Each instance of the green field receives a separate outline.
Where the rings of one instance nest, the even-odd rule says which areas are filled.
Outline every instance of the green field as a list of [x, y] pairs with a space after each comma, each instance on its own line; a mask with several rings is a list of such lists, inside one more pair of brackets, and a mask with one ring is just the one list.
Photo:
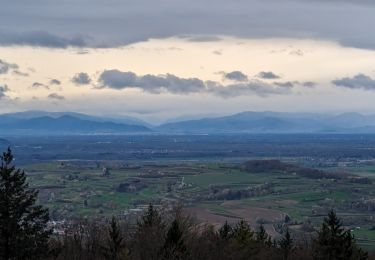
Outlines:
[[[263, 221], [272, 225], [282, 221], [286, 214], [291, 218], [296, 227], [303, 223], [308, 223], [316, 229], [329, 209], [334, 207], [348, 229], [352, 229], [355, 236], [364, 247], [375, 248], [375, 212], [358, 207], [349, 206], [367, 199], [369, 201], [375, 199], [374, 184], [354, 183], [347, 180], [313, 179], [286, 173], [276, 172], [249, 173], [239, 169], [236, 165], [212, 163], [173, 163], [165, 165], [144, 165], [136, 167], [119, 167], [113, 162], [102, 162], [96, 165], [74, 162], [48, 162], [48, 163], [28, 165], [24, 167], [31, 186], [40, 190], [39, 203], [49, 207], [53, 218], [88, 217], [97, 217], [123, 214], [127, 210], [142, 207], [150, 202], [157, 204], [172, 205], [180, 202], [188, 208], [201, 220], [218, 224], [226, 218], [235, 220], [242, 218], [251, 220], [256, 219], [256, 223]], [[375, 180], [375, 167], [371, 166], [346, 167], [345, 171]], [[102, 167], [108, 167], [110, 176], [102, 176]], [[120, 191], [121, 183], [125, 189]]]

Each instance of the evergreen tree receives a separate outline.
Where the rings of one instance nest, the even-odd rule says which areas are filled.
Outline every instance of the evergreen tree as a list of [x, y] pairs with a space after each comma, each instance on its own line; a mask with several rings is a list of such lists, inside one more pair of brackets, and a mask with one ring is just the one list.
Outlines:
[[148, 209], [146, 213], [142, 216], [140, 221], [138, 221], [138, 228], [147, 227], [145, 228], [155, 226], [162, 225], [162, 219], [159, 213], [154, 207], [152, 203], [150, 203]]
[[1, 162], [0, 171], [0, 259], [39, 259], [48, 254], [48, 239], [53, 231], [46, 226], [49, 219], [48, 209], [45, 209], [41, 206], [35, 205], [38, 193], [36, 190], [30, 189], [26, 181], [26, 177], [24, 172], [12, 165], [13, 156], [9, 147], [0, 158]]
[[167, 235], [163, 249], [161, 255], [162, 255], [162, 259], [169, 260], [178, 260], [185, 259], [187, 255], [187, 249], [184, 242], [183, 233], [180, 227], [179, 223], [177, 219], [175, 219], [172, 223], [167, 233]]
[[146, 212], [137, 223], [137, 230], [135, 236], [135, 240], [133, 245], [134, 249], [134, 254], [137, 254], [136, 258], [144, 260], [153, 259], [158, 259], [161, 248], [164, 246], [166, 231], [165, 224], [160, 213], [156, 210], [152, 204], [150, 204]]
[[242, 220], [241, 221], [237, 223], [233, 230], [233, 236], [238, 243], [243, 246], [249, 245], [250, 243], [254, 241], [254, 233], [251, 229], [249, 225], [246, 221]]
[[289, 229], [287, 229], [285, 234], [283, 238], [278, 243], [280, 248], [282, 252], [283, 258], [284, 260], [288, 260], [289, 259], [293, 249], [293, 240], [289, 231]]
[[232, 235], [233, 229], [231, 225], [229, 225], [227, 221], [226, 221], [224, 225], [220, 228], [218, 232], [220, 237], [221, 238], [226, 240], [232, 237]]
[[318, 260], [323, 259], [335, 260], [362, 259], [367, 259], [367, 254], [360, 249], [359, 249], [353, 236], [351, 235], [349, 230], [345, 231], [343, 227], [341, 221], [332, 209], [329, 213], [327, 218], [325, 218], [321, 228], [318, 232], [318, 236], [314, 242], [314, 250], [313, 255], [314, 259]]
[[245, 259], [251, 259], [256, 258], [263, 246], [261, 245], [257, 242], [255, 233], [251, 228], [247, 222], [243, 220], [242, 220], [237, 223], [233, 229], [233, 245], [236, 250], [239, 254], [239, 255], [235, 257], [242, 259], [242, 255], [248, 257]]
[[104, 255], [106, 259], [113, 260], [117, 260], [126, 259], [127, 253], [127, 251], [124, 245], [124, 239], [122, 235], [117, 221], [115, 217], [112, 217], [112, 218], [108, 232], [108, 240], [107, 244], [108, 244], [106, 248], [104, 248]]
[[268, 235], [263, 225], [261, 224], [256, 232], [256, 238], [257, 242], [264, 246], [271, 247], [272, 245], [271, 236]]

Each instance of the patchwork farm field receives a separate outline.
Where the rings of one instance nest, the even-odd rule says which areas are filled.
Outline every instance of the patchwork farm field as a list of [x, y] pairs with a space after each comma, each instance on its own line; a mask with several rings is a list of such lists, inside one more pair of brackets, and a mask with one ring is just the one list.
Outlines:
[[[316, 178], [298, 172], [300, 168], [262, 170], [258, 172], [245, 169], [242, 163], [196, 162], [172, 162], [156, 164], [125, 164], [119, 161], [52, 161], [50, 162], [24, 165], [31, 186], [40, 190], [39, 203], [49, 207], [53, 219], [102, 217], [114, 215], [122, 216], [143, 208], [150, 202], [170, 208], [178, 204], [182, 205], [187, 213], [193, 216], [199, 221], [219, 226], [226, 221], [234, 223], [242, 219], [247, 220], [254, 228], [261, 224], [265, 226], [267, 231], [275, 237], [286, 224], [296, 233], [312, 233], [318, 226], [329, 209], [335, 208], [347, 228], [351, 230], [362, 246], [375, 249], [375, 166], [363, 164], [329, 167], [320, 165], [317, 169], [326, 173], [328, 177]], [[342, 172], [342, 175], [330, 177], [332, 172]]]

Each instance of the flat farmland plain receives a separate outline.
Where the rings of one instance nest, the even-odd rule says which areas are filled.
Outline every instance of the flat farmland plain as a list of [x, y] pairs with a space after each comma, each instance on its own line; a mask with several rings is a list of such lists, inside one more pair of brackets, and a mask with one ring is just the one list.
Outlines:
[[366, 182], [358, 182], [348, 179], [310, 178], [287, 172], [280, 171], [258, 172], [251, 173], [242, 169], [240, 163], [200, 162], [183, 162], [151, 164], [128, 164], [121, 161], [50, 161], [52, 162], [32, 164], [23, 166], [27, 174], [32, 187], [40, 190], [39, 203], [49, 207], [53, 218], [62, 219], [80, 217], [108, 217], [112, 215], [122, 216], [130, 211], [143, 208], [150, 202], [169, 208], [177, 204], [183, 205], [186, 212], [202, 223], [208, 223], [218, 227], [226, 221], [235, 223], [242, 219], [248, 221], [255, 230], [262, 223], [269, 233], [276, 236], [285, 223], [296, 233], [311, 233], [318, 227], [328, 210], [335, 208], [347, 228], [352, 230], [363, 246], [371, 248], [375, 246], [375, 228], [374, 209], [375, 191], [374, 187], [375, 173], [369, 163], [337, 167], [325, 167], [327, 171], [340, 171], [357, 176], [366, 176]]

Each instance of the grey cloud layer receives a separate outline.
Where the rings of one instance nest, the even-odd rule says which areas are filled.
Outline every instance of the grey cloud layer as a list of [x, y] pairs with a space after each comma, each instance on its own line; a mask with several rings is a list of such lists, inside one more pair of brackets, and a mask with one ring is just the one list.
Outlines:
[[56, 79], [51, 79], [49, 83], [51, 85], [61, 85], [61, 81]]
[[6, 97], [6, 93], [10, 90], [9, 89], [7, 85], [0, 85], [0, 99], [2, 99]]
[[115, 46], [137, 42], [153, 38], [162, 38], [179, 35], [199, 35], [189, 40], [202, 41], [216, 40], [215, 35], [228, 35], [253, 38], [288, 37], [330, 39], [350, 46], [375, 49], [375, 35], [371, 33], [371, 25], [375, 23], [375, 5], [369, 0], [351, 0], [339, 1], [305, 0], [301, 1], [291, 0], [269, 0], [265, 1], [255, 0], [219, 0], [215, 1], [209, 0], [194, 1], [186, 0], [159, 0], [155, 1], [143, 0], [125, 0], [121, 1], [111, 0], [65, 0], [61, 1], [39, 0], [30, 1], [20, 0], [16, 1], [3, 1], [0, 10], [0, 44], [7, 45], [15, 44], [52, 47], [83, 46], [88, 45]]
[[86, 73], [80, 72], [82, 73], [78, 73], [74, 76], [73, 77], [71, 81], [75, 84], [78, 85], [86, 85], [91, 83], [91, 79], [89, 75]]
[[10, 70], [14, 70], [18, 69], [18, 65], [16, 64], [9, 63], [5, 61], [0, 59], [0, 74], [5, 74], [9, 72]]
[[288, 81], [284, 82], [274, 82], [274, 85], [281, 87], [288, 88], [293, 88], [297, 86], [308, 88], [314, 88], [317, 84], [317, 83], [310, 81], [303, 82], [297, 81]]
[[101, 87], [108, 87], [116, 89], [133, 88], [139, 88], [147, 92], [154, 93], [161, 93], [165, 91], [175, 94], [185, 94], [204, 91], [206, 87], [205, 83], [201, 80], [196, 78], [183, 79], [175, 76], [171, 74], [167, 74], [164, 76], [146, 75], [142, 76], [138, 76], [132, 72], [124, 72], [117, 70], [106, 70], [100, 75], [99, 82], [101, 83]]
[[54, 100], [64, 100], [65, 98], [65, 97], [56, 93], [52, 93], [48, 95], [48, 98]]
[[29, 75], [29, 73], [20, 71], [21, 70], [14, 70], [13, 73], [15, 75], [24, 77], [28, 77]]
[[335, 86], [347, 88], [352, 89], [354, 89], [375, 90], [375, 79], [372, 78], [364, 74], [359, 74], [352, 77], [346, 77], [332, 81], [332, 82]]
[[6, 46], [9, 45], [19, 45], [36, 46], [40, 46], [54, 48], [65, 48], [70, 46], [81, 47], [86, 45], [85, 40], [84, 42], [83, 37], [79, 36], [70, 38], [66, 38], [61, 36], [54, 35], [48, 32], [42, 31], [18, 32], [17, 33], [0, 31], [0, 45]]
[[290, 94], [292, 93], [290, 89], [284, 88], [269, 84], [260, 81], [254, 80], [255, 81], [250, 81], [243, 83], [241, 83], [226, 85], [225, 86], [217, 83], [208, 82], [207, 92], [224, 98], [229, 98], [241, 96], [256, 95], [262, 97], [267, 97], [271, 95], [279, 95]]
[[44, 88], [49, 89], [49, 86], [45, 84], [38, 82], [34, 82], [31, 87], [32, 88], [36, 88], [34, 89], [40, 88]]
[[270, 71], [264, 72], [266, 71], [261, 71], [263, 72], [258, 73], [257, 77], [264, 79], [277, 79], [281, 77], [279, 76], [274, 73]]
[[292, 82], [278, 82], [274, 83], [274, 84], [280, 87], [288, 88], [292, 88], [294, 87], [294, 83]]
[[224, 78], [227, 79], [241, 82], [248, 81], [248, 77], [243, 72], [239, 71], [231, 71], [233, 72], [226, 73], [224, 74]]
[[307, 82], [303, 82], [302, 85], [305, 87], [309, 88], [313, 88], [318, 84], [316, 82], [308, 81]]
[[124, 72], [117, 70], [107, 70], [102, 72], [99, 78], [99, 84], [98, 88], [108, 88], [120, 90], [123, 89], [137, 88], [149, 93], [157, 94], [164, 93], [181, 94], [208, 93], [223, 97], [234, 97], [244, 95], [251, 95], [266, 96], [274, 94], [285, 94], [290, 93], [290, 89], [280, 87], [262, 82], [258, 80], [226, 85], [211, 81], [203, 81], [197, 78], [181, 78], [171, 74], [161, 75], [149, 75], [139, 76], [132, 72]]

